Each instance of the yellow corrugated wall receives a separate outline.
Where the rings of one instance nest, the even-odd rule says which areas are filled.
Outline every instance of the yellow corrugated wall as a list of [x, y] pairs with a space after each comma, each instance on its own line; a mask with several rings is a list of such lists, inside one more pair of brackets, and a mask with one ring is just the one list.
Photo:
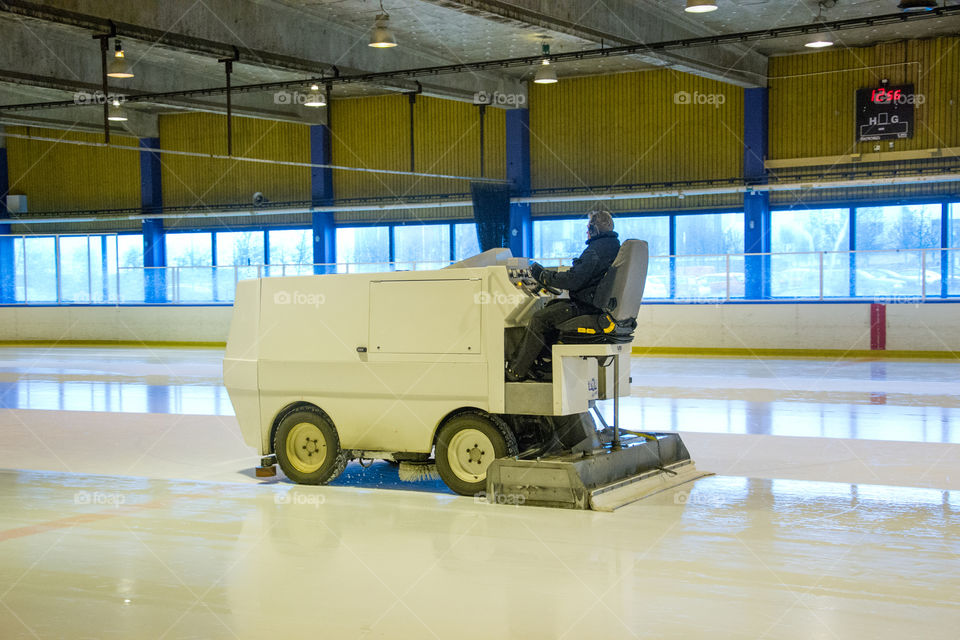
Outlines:
[[854, 49], [842, 49], [772, 58], [769, 66], [770, 136], [769, 152], [772, 159], [798, 158], [872, 152], [875, 144], [881, 144], [883, 150], [888, 150], [888, 141], [855, 143], [855, 94], [857, 89], [878, 86], [885, 77], [892, 85], [913, 83], [915, 92], [925, 100], [915, 108], [915, 131], [912, 138], [894, 141], [894, 151], [960, 146], [960, 113], [957, 108], [960, 97], [960, 39], [953, 37], [914, 41], [904, 41]]
[[[33, 212], [102, 209], [140, 208], [140, 174], [138, 153], [133, 151], [11, 138], [7, 138], [9, 183], [10, 193], [28, 196], [28, 209]], [[89, 142], [103, 142], [102, 134], [70, 132], [42, 128], [7, 126], [8, 133]], [[137, 148], [137, 138], [112, 135], [110, 143]]]
[[602, 76], [564, 79], [553, 85], [530, 85], [531, 163], [533, 188], [573, 187], [703, 179], [735, 178], [742, 175], [743, 89], [669, 69]]
[[[477, 106], [467, 103], [421, 96], [414, 107], [415, 170], [422, 172], [464, 176], [480, 176], [480, 112]], [[505, 110], [489, 107], [485, 111], [484, 137], [485, 153], [484, 161], [485, 177], [505, 178]], [[417, 193], [461, 193], [469, 191], [469, 181], [424, 178], [416, 180], [413, 186]]]
[[[409, 144], [407, 96], [390, 95], [333, 101], [330, 114], [331, 143], [333, 163], [345, 166], [405, 171], [409, 170]], [[403, 194], [407, 189], [411, 179], [395, 175], [344, 171], [333, 171], [334, 193], [337, 198], [385, 196]]]
[[[410, 108], [407, 95], [393, 95], [334, 101], [331, 115], [333, 164], [356, 167], [410, 171]], [[418, 95], [414, 107], [414, 171], [462, 176], [480, 176], [480, 132], [478, 107], [467, 103]], [[469, 192], [469, 181], [355, 172], [334, 170], [334, 192], [338, 198]], [[505, 111], [487, 107], [485, 119], [485, 176], [501, 178], [505, 177]]]
[[[199, 206], [205, 204], [228, 204], [249, 202], [254, 192], [262, 192], [271, 202], [308, 201], [311, 193], [309, 168], [202, 158], [164, 154], [162, 164], [163, 197], [165, 206]], [[301, 162], [310, 162], [310, 138], [308, 125], [249, 118], [233, 117], [233, 152], [235, 156]], [[227, 153], [226, 116], [204, 113], [164, 114], [159, 117], [160, 140], [163, 149], [219, 154]]]

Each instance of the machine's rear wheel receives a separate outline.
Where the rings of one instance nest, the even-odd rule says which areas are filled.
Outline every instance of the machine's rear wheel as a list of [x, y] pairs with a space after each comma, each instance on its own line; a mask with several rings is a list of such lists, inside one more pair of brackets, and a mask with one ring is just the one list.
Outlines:
[[517, 445], [514, 435], [503, 421], [484, 413], [472, 411], [454, 416], [441, 427], [436, 443], [436, 456], [437, 470], [445, 483], [451, 490], [462, 495], [473, 495], [486, 490], [486, 471], [495, 458], [517, 455]]
[[347, 463], [346, 455], [340, 448], [339, 438], [335, 428], [324, 412], [314, 407], [304, 407], [285, 416], [278, 426], [274, 440], [274, 449], [279, 465], [289, 479], [300, 484], [326, 484], [338, 476], [343, 470]]

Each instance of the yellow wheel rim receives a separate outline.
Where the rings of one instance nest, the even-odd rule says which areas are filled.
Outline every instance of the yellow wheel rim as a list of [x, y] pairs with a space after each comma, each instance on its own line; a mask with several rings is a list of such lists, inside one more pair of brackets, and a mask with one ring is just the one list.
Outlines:
[[324, 434], [315, 424], [304, 422], [298, 424], [291, 428], [287, 436], [285, 444], [286, 456], [290, 463], [299, 473], [312, 473], [318, 470], [323, 464], [327, 455], [327, 446]]
[[463, 481], [473, 483], [485, 480], [487, 469], [496, 457], [494, 446], [489, 437], [477, 429], [463, 429], [455, 434], [451, 439], [447, 449], [447, 456], [449, 465], [454, 474]]

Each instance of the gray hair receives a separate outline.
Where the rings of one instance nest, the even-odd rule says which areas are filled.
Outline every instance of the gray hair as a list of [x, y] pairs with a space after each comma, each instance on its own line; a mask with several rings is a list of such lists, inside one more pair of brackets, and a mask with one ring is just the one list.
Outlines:
[[611, 213], [604, 209], [593, 209], [588, 214], [588, 223], [596, 228], [598, 232], [609, 232], [613, 231], [614, 223]]

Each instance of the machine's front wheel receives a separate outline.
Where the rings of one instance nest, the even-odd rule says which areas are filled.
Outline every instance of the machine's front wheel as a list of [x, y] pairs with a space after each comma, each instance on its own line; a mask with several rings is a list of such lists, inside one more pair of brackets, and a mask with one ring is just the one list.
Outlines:
[[445, 484], [456, 493], [469, 496], [486, 490], [486, 471], [495, 458], [517, 455], [518, 450], [514, 435], [503, 421], [481, 412], [472, 411], [454, 416], [441, 427], [436, 443], [436, 457], [437, 469]]
[[300, 484], [326, 484], [338, 476], [343, 470], [347, 463], [346, 455], [340, 448], [339, 438], [335, 428], [325, 413], [318, 409], [310, 407], [296, 410], [284, 417], [278, 426], [274, 440], [274, 450], [280, 467], [289, 479]]

